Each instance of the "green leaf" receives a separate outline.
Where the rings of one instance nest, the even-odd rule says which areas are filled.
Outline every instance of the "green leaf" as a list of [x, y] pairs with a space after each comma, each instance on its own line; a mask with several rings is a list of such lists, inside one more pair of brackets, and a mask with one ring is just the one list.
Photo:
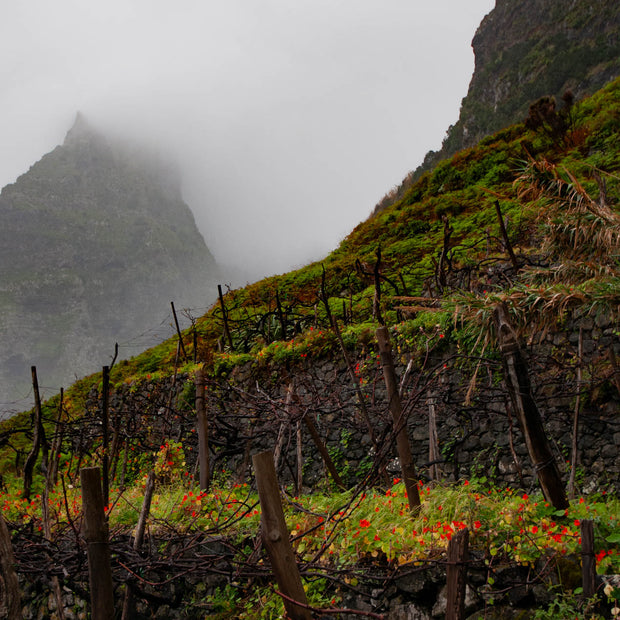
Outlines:
[[613, 543], [620, 543], [620, 533], [615, 533], [605, 538], [606, 542]]

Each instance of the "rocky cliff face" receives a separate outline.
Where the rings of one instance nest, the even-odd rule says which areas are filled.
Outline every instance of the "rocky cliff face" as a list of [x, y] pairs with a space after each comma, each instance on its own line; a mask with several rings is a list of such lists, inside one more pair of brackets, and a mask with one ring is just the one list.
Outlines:
[[595, 2], [584, 0], [497, 0], [495, 9], [483, 20], [472, 42], [475, 55], [475, 69], [467, 96], [463, 101], [459, 121], [449, 133], [446, 146], [452, 152], [475, 144], [484, 136], [527, 117], [529, 103], [543, 96], [552, 95], [559, 99], [566, 90], [571, 90], [577, 99], [592, 93], [620, 74], [620, 4], [615, 0], [602, 0]]
[[440, 150], [427, 153], [423, 164], [406, 178], [398, 189], [385, 197], [374, 209], [378, 212], [396, 200], [410, 184], [441, 161], [463, 149], [474, 145], [484, 137], [512, 124], [525, 120], [531, 103], [544, 96], [554, 96], [559, 102], [564, 93], [570, 89], [576, 99], [593, 93], [620, 74], [620, 4], [615, 0], [496, 0], [496, 6], [483, 20], [474, 37], [472, 44], [475, 56], [475, 68], [467, 95], [462, 102], [459, 120], [449, 128]]
[[216, 264], [196, 226], [190, 209], [182, 200], [178, 173], [155, 157], [105, 140], [79, 116], [62, 145], [43, 157], [13, 184], [3, 188], [0, 197], [0, 387], [0, 411], [10, 403], [28, 394], [31, 364], [38, 366], [41, 383], [56, 392], [62, 383], [98, 369], [111, 361], [115, 343], [120, 343], [120, 356], [129, 357], [151, 343], [142, 339], [132, 342], [137, 336], [166, 319], [172, 300], [177, 308], [204, 307], [214, 296]]

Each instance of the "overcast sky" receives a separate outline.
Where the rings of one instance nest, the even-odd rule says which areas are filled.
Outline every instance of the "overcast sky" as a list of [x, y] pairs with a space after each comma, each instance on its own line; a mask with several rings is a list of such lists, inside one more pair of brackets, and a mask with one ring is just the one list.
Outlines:
[[0, 187], [9, 183], [62, 141], [78, 110], [98, 129], [126, 132], [168, 154], [177, 162], [184, 176], [184, 194], [208, 245], [220, 263], [249, 268], [251, 278], [284, 272], [325, 256], [369, 213], [380, 198], [421, 162], [427, 150], [439, 148], [448, 126], [457, 120], [461, 99], [466, 93], [475, 62], [470, 42], [482, 18], [494, 7], [494, 0], [180, 0], [53, 0], [5, 1], [0, 22]]

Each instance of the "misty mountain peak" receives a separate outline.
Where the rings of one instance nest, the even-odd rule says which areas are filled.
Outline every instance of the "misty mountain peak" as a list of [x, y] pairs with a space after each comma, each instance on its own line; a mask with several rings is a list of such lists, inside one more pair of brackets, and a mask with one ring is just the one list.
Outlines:
[[94, 129], [79, 112], [64, 142], [45, 155], [14, 183], [0, 191], [0, 287], [4, 325], [29, 325], [29, 329], [0, 330], [0, 351], [12, 352], [10, 359], [3, 357], [0, 366], [0, 404], [26, 392], [29, 365], [37, 365], [50, 385], [67, 381], [77, 369], [89, 373], [106, 361], [114, 342], [125, 342], [125, 356], [144, 348], [132, 344], [134, 336], [162, 323], [172, 299], [180, 308], [204, 307], [213, 297], [216, 264], [196, 226], [189, 206], [184, 201], [173, 167], [155, 163], [137, 147], [130, 148]]
[[78, 110], [73, 124], [65, 136], [64, 145], [66, 146], [77, 143], [92, 140], [93, 137], [100, 137], [89, 123], [84, 115]]

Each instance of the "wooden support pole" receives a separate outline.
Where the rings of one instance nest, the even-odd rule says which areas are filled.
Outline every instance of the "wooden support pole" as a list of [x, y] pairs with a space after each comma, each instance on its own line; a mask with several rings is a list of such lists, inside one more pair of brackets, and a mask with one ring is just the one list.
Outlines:
[[320, 437], [315, 425], [311, 414], [308, 411], [304, 416], [303, 420], [310, 434], [312, 439], [336, 485], [340, 488], [344, 490], [346, 487], [339, 475], [339, 474], [323, 442]]
[[500, 205], [498, 200], [495, 200], [495, 207], [500, 229], [505, 246], [515, 271], [519, 271], [519, 264], [514, 253], [512, 246], [510, 242], [502, 214]]
[[184, 357], [187, 362], [188, 358], [183, 341], [183, 339], [175, 308], [173, 300], [171, 302], [171, 306], [179, 343]]
[[355, 374], [354, 369], [348, 354], [346, 348], [337, 320], [333, 317], [332, 326], [339, 343], [345, 364], [355, 390], [362, 415], [367, 426], [370, 437], [376, 452], [380, 451], [376, 435], [364, 400], [364, 396], [359, 386], [359, 381]]
[[198, 456], [199, 462], [199, 482], [201, 491], [208, 492], [210, 475], [208, 432], [208, 422], [205, 404], [205, 386], [204, 375], [202, 369], [197, 369], [195, 377], [196, 394], [195, 399], [197, 422], [198, 444], [199, 452]]
[[469, 558], [468, 546], [469, 540], [469, 529], [464, 529], [457, 532], [451, 539], [448, 544], [447, 553], [447, 595], [446, 620], [463, 620], [465, 613], [466, 573], [466, 563]]
[[440, 293], [443, 291], [447, 284], [446, 269], [446, 263], [449, 263], [448, 256], [450, 248], [450, 239], [454, 231], [453, 227], [450, 226], [448, 217], [443, 213], [442, 218], [444, 226], [443, 246], [436, 269], [436, 274], [435, 279]]
[[429, 478], [432, 480], [438, 480], [440, 477], [440, 471], [438, 462], [441, 458], [441, 453], [439, 449], [435, 403], [435, 396], [431, 394], [427, 398], [429, 413], [429, 463], [431, 463], [429, 470]]
[[[42, 494], [41, 503], [41, 510], [44, 534], [48, 541], [52, 541], [51, 522], [49, 512], [49, 493], [55, 484], [57, 473], [58, 462], [60, 455], [62, 440], [62, 428], [61, 419], [63, 407], [63, 390], [61, 387], [60, 396], [60, 402], [55, 427], [55, 431], [51, 447], [51, 460], [48, 461], [46, 479]], [[59, 620], [64, 620], [65, 617], [62, 596], [62, 592], [58, 576], [54, 575], [51, 578], [52, 587], [57, 605], [56, 614]]]
[[2, 515], [0, 515], [0, 618], [16, 619], [22, 617], [21, 610], [21, 597], [18, 577], [15, 570], [15, 559], [10, 534], [5, 521]]
[[133, 548], [135, 551], [139, 551], [143, 541], [147, 520], [150, 510], [151, 503], [155, 487], [155, 475], [154, 471], [150, 471], [148, 475], [145, 487], [144, 498], [136, 528], [136, 532], [133, 544]]
[[576, 374], [577, 392], [574, 409], [571, 448], [571, 456], [570, 463], [571, 467], [567, 489], [567, 494], [570, 499], [574, 499], [576, 494], [575, 483], [575, 479], [578, 457], [578, 442], [579, 420], [579, 415], [581, 403], [582, 373], [583, 339], [583, 328], [580, 327], [579, 332], [577, 365]]
[[102, 490], [104, 506], [108, 506], [109, 502], [109, 409], [110, 373], [109, 366], [103, 366], [102, 371], [102, 409], [101, 413], [103, 453], [102, 458]]
[[[144, 499], [140, 512], [138, 521], [136, 527], [136, 533], [133, 542], [132, 547], [134, 551], [139, 552], [143, 542], [145, 530], [155, 486], [155, 473], [151, 470], [148, 475], [145, 488]], [[134, 616], [134, 602], [133, 591], [131, 583], [127, 582], [126, 587], [121, 620], [131, 620]]]
[[527, 365], [521, 352], [514, 329], [511, 323], [506, 305], [502, 303], [495, 307], [494, 314], [505, 380], [512, 404], [520, 424], [534, 469], [538, 477], [545, 498], [559, 511], [568, 508], [569, 504], [553, 452], [546, 434], [540, 413], [532, 395]]
[[406, 423], [403, 415], [397, 379], [392, 357], [388, 328], [383, 326], [376, 329], [376, 335], [380, 352], [390, 411], [393, 419], [393, 427], [396, 434], [396, 441], [403, 479], [407, 493], [410, 511], [415, 514], [421, 505], [418, 488], [418, 480], [407, 432]]
[[36, 366], [31, 366], [31, 373], [35, 404], [34, 411], [33, 436], [33, 444], [24, 466], [24, 497], [29, 500], [31, 489], [34, 466], [38, 457], [39, 450], [42, 449], [42, 467], [44, 476], [47, 477], [48, 446], [42, 420], [42, 409], [38, 383]]
[[55, 486], [57, 481], [59, 460], [62, 449], [62, 444], [64, 432], [64, 423], [62, 419], [64, 403], [64, 390], [61, 386], [60, 390], [58, 410], [55, 425], [55, 430], [51, 448], [51, 453], [47, 479], [47, 488], [51, 491]]
[[100, 468], [96, 467], [81, 468], [80, 474], [82, 493], [82, 508], [84, 516], [84, 536], [87, 546], [87, 551], [91, 604], [91, 620], [108, 620], [114, 617], [114, 605], [111, 560], [108, 537], [108, 527], [104, 507]]
[[303, 480], [303, 449], [302, 428], [301, 421], [296, 421], [296, 444], [297, 468], [296, 475], [297, 473], [296, 487], [297, 495], [302, 496]]
[[281, 328], [281, 339], [286, 341], [287, 337], [287, 325], [286, 316], [282, 307], [281, 301], [280, 301], [278, 289], [276, 288], [275, 294], [276, 308]]
[[293, 620], [311, 620], [312, 616], [309, 610], [294, 603], [307, 606], [307, 599], [296, 562], [283, 512], [273, 456], [271, 450], [253, 455], [253, 463], [261, 507], [261, 535], [263, 544], [267, 551], [275, 578], [282, 593], [289, 598], [284, 598], [284, 604], [287, 614]]
[[227, 341], [231, 350], [234, 350], [232, 338], [228, 322], [228, 317], [226, 307], [224, 301], [222, 289], [221, 285], [218, 284], [218, 294], [221, 307], [223, 322], [224, 330], [224, 334]]
[[580, 525], [582, 549], [582, 585], [584, 598], [589, 599], [596, 593], [596, 564], [594, 548], [594, 529], [592, 520], [581, 520]]
[[379, 246], [376, 252], [376, 259], [373, 271], [374, 286], [373, 307], [373, 316], [381, 325], [385, 325], [385, 322], [381, 313], [381, 279], [380, 275], [381, 257], [381, 247]]

